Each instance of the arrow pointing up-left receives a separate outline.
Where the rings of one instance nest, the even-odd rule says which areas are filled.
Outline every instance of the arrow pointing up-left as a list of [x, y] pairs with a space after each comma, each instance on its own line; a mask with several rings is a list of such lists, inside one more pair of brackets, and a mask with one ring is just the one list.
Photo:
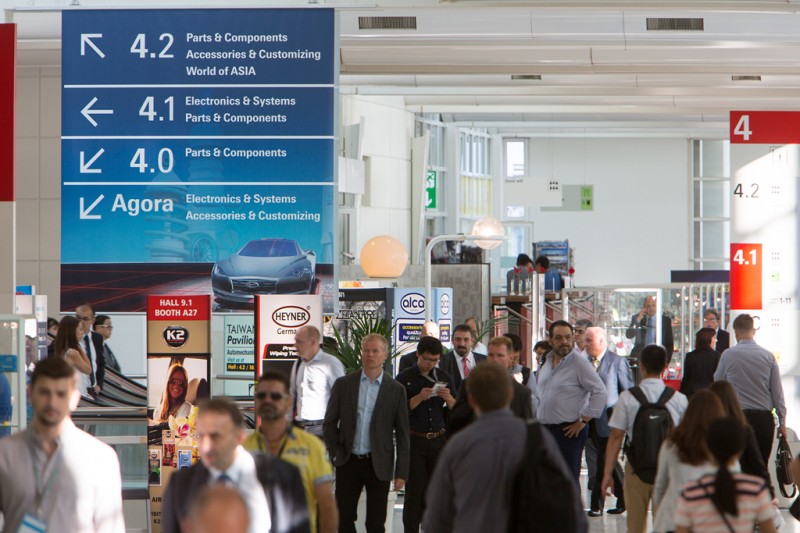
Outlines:
[[86, 52], [86, 44], [101, 58], [105, 58], [105, 55], [99, 48], [92, 40], [94, 38], [100, 39], [104, 36], [101, 34], [81, 34], [81, 56], [85, 56]]

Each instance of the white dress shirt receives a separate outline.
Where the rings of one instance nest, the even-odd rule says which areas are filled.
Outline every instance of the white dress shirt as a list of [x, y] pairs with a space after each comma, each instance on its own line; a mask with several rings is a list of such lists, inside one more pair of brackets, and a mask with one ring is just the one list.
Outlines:
[[239, 445], [236, 450], [236, 455], [233, 462], [228, 469], [223, 472], [212, 467], [208, 467], [210, 485], [216, 484], [218, 479], [223, 473], [231, 480], [230, 484], [238, 490], [245, 501], [250, 515], [250, 526], [247, 533], [255, 533], [263, 531], [269, 531], [271, 527], [271, 518], [265, 493], [257, 475], [255, 461], [249, 452]]
[[295, 419], [310, 421], [324, 419], [330, 395], [330, 391], [336, 379], [345, 375], [344, 365], [337, 358], [320, 350], [309, 362], [300, 358], [293, 367], [290, 392], [296, 399], [296, 408]]

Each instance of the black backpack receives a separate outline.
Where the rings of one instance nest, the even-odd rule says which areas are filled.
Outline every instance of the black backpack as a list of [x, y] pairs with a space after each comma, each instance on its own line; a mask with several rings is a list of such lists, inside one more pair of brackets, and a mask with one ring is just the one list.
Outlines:
[[662, 443], [674, 427], [673, 419], [666, 406], [667, 402], [673, 397], [675, 390], [667, 386], [656, 403], [650, 403], [640, 387], [636, 386], [628, 390], [641, 405], [634, 420], [631, 442], [626, 446], [626, 453], [636, 475], [644, 483], [653, 484], [655, 480], [659, 451]]
[[[578, 485], [550, 434], [537, 422], [529, 422], [528, 427], [525, 456], [513, 482], [508, 533], [584, 533], [589, 530]], [[545, 440], [549, 440], [549, 446], [544, 445]]]

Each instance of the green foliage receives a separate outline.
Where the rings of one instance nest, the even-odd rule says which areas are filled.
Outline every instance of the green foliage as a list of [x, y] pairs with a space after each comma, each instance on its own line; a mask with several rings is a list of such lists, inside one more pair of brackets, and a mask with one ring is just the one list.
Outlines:
[[[372, 317], [365, 314], [355, 314], [346, 321], [346, 327], [341, 332], [334, 324], [333, 328], [337, 346], [323, 346], [324, 350], [338, 358], [343, 364], [347, 373], [361, 369], [361, 343], [363, 338], [369, 334], [376, 333], [385, 337], [391, 346], [392, 333], [394, 328], [388, 319], [381, 317]], [[396, 353], [392, 353], [387, 359], [387, 364], [395, 357]]]
[[488, 342], [496, 326], [508, 320], [510, 315], [504, 315], [506, 316], [492, 317], [484, 321], [476, 320], [477, 339], [476, 342], [481, 342], [485, 337]]

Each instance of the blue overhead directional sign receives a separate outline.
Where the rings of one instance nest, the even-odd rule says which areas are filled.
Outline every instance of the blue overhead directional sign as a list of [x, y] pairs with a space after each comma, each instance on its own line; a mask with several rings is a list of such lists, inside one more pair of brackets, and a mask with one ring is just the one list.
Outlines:
[[[217, 10], [84, 10], [63, 12], [62, 171], [62, 307], [65, 311], [89, 300], [105, 311], [144, 311], [147, 293], [166, 292], [207, 293], [213, 291], [220, 307], [247, 307], [254, 293], [321, 292], [328, 309], [333, 300], [336, 81], [338, 60], [333, 9], [223, 9]], [[258, 240], [264, 241], [257, 247], [245, 245]]]

